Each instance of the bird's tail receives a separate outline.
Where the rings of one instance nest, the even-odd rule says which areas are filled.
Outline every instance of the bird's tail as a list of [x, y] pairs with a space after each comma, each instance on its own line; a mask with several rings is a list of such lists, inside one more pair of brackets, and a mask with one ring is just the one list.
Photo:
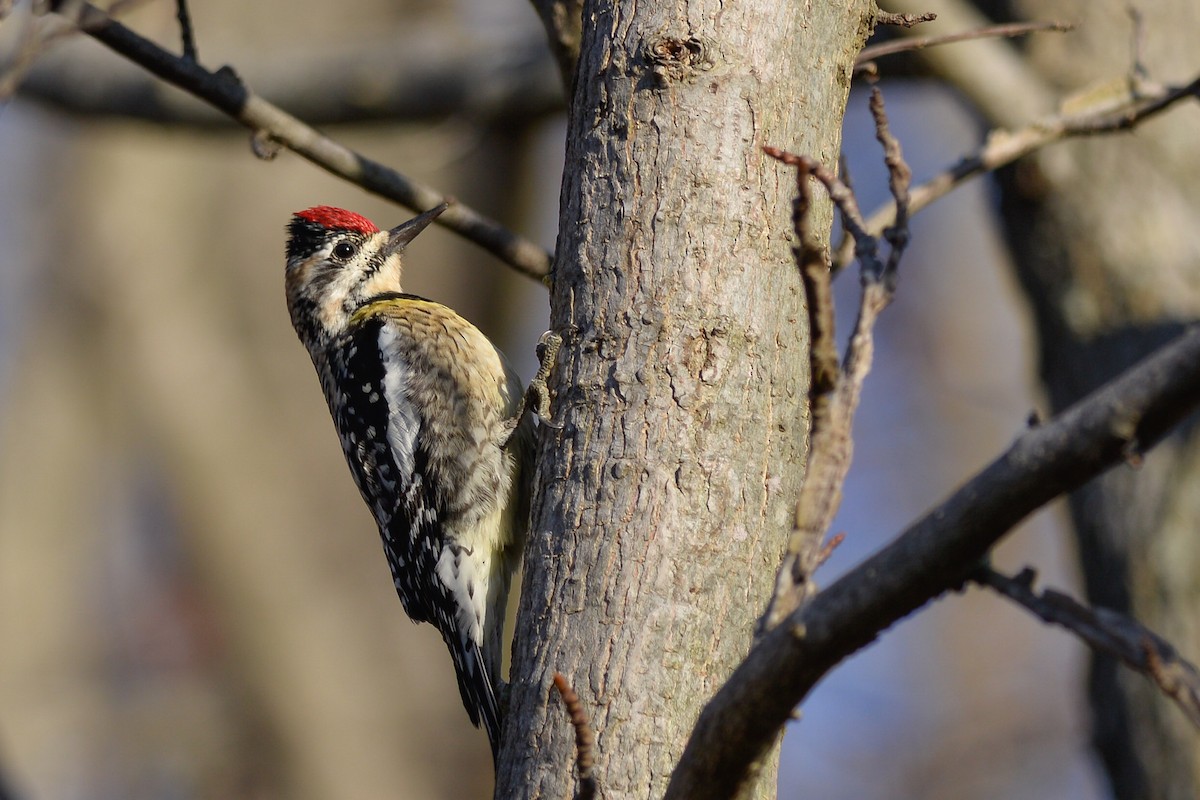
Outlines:
[[492, 677], [480, 646], [450, 633], [444, 637], [453, 659], [461, 698], [472, 723], [477, 727], [481, 726], [486, 730], [491, 747], [494, 763], [496, 763], [500, 741], [500, 731], [501, 715]]

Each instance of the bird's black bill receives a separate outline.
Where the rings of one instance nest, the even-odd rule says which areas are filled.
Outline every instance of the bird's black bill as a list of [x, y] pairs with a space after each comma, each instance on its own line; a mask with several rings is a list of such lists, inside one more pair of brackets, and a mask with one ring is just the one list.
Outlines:
[[432, 222], [449, 207], [448, 203], [444, 202], [436, 207], [412, 219], [405, 222], [389, 231], [388, 251], [393, 252], [401, 251], [405, 247]]

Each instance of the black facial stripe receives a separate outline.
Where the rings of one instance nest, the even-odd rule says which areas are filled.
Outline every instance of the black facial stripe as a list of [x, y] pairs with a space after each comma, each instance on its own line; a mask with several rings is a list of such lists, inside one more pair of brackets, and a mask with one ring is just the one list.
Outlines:
[[306, 258], [321, 249], [334, 239], [351, 241], [359, 246], [367, 237], [360, 232], [347, 229], [332, 228], [294, 216], [287, 228], [288, 238], [286, 248], [286, 256], [289, 261]]
[[375, 251], [370, 257], [364, 267], [363, 272], [363, 277], [366, 278], [380, 270], [386, 261], [386, 256], [380, 251]]
[[328, 232], [323, 226], [294, 217], [287, 228], [288, 238], [286, 248], [286, 254], [289, 261], [299, 258], [305, 258], [311, 255], [321, 248], [327, 240]]

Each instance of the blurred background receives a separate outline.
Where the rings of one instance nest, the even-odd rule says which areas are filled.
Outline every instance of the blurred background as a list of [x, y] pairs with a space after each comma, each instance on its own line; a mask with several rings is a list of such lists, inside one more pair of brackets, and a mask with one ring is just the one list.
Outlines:
[[[291, 212], [319, 203], [351, 207], [387, 227], [411, 216], [285, 152], [269, 163], [252, 156], [248, 134], [191, 111], [187, 126], [70, 113], [54, 85], [142, 79], [138, 70], [82, 36], [59, 42], [30, 78], [31, 90], [0, 106], [0, 644], [0, 778], [18, 799], [47, 800], [126, 798], [436, 798], [488, 796], [492, 787], [486, 738], [466, 722], [438, 634], [403, 618], [372, 523], [347, 473], [311, 364], [290, 328], [282, 295], [283, 229]], [[779, 796], [833, 798], [1104, 798], [1107, 792], [1087, 748], [1082, 649], [1067, 635], [1044, 627], [996, 598], [973, 590], [943, 599], [834, 672], [816, 692], [785, 739]], [[987, 184], [977, 183], [918, 216], [896, 303], [880, 323], [877, 363], [859, 415], [855, 463], [837, 528], [849, 534], [823, 575], [824, 584], [888, 539], [1003, 448], [1043, 403], [1034, 385], [1030, 325], [992, 222]], [[353, 3], [209, 0], [191, 3], [200, 59], [212, 68], [229, 62], [265, 98], [304, 97], [294, 83], [317, 63], [341, 70], [346, 55], [409, 44], [447, 52], [524, 55], [544, 34], [523, 0], [357, 0]], [[485, 96], [468, 111], [403, 122], [324, 123], [339, 141], [469, 203], [551, 249], [554, 241], [564, 126], [551, 101], [515, 116]], [[458, 307], [513, 357], [526, 379], [534, 372], [533, 349], [547, 315], [545, 290], [436, 227], [411, 247], [405, 289]], [[920, 180], [978, 144], [983, 128], [950, 91], [926, 83], [884, 84], [895, 130]], [[1053, 586], [1078, 591], [1061, 510], [1050, 509], [1003, 545], [996, 564], [1010, 571], [1032, 563]], [[884, 200], [883, 175], [863, 94], [853, 95], [845, 146], [865, 207]], [[179, 36], [172, 2], [147, 2], [122, 15], [136, 30], [174, 49]], [[19, 6], [0, 26], [1, 64], [28, 20]], [[858, 284], [850, 275], [838, 282], [841, 329], [849, 327]], [[515, 66], [498, 56], [495, 71], [531, 68], [553, 83], [549, 58]], [[378, 77], [367, 71], [349, 81], [369, 100]], [[176, 91], [159, 87], [155, 103], [187, 109]]]

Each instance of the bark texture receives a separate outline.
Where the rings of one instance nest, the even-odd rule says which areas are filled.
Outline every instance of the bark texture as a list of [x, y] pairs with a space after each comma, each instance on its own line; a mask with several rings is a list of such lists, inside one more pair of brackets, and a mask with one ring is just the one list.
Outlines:
[[[1195, 154], [1196, 109], [1184, 108], [1138, 130], [1136, 136], [1073, 142], [1047, 151], [1001, 176], [1002, 208], [1009, 241], [1038, 325], [1042, 377], [1054, 408], [1061, 409], [1176, 334], [1200, 314], [1200, 241], [1194, 229], [1200, 214], [1200, 163]], [[1189, 659], [1200, 657], [1200, 629], [1194, 616], [1200, 604], [1200, 541], [1194, 533], [1200, 514], [1200, 433], [1193, 425], [1184, 427], [1151, 454], [1141, 469], [1114, 470], [1071, 496], [1087, 595], [1091, 603], [1128, 613], [1174, 643]], [[1088, 687], [1093, 719], [1093, 738], [1116, 796], [1123, 798], [1194, 798], [1200, 795], [1200, 740], [1185, 719], [1148, 681], [1106, 657], [1092, 658]], [[1033, 38], [1030, 52], [1034, 67], [1053, 85], [1070, 89], [1128, 73], [1132, 26], [1123, 1], [1023, 0], [1010, 4], [1020, 15], [1077, 20], [1083, 24], [1073, 35]], [[1200, 27], [1200, 8], [1191, 0], [1164, 0], [1140, 5], [1145, 15], [1145, 58], [1151, 79], [1166, 81], [1192, 80], [1197, 68], [1193, 36]]]
[[[869, 30], [868, 2], [783, 3], [766, 0], [731, 5], [698, 0], [688, 3], [588, 2], [584, 6], [582, 49], [570, 114], [556, 266], [552, 286], [552, 325], [566, 340], [555, 376], [554, 416], [565, 427], [542, 432], [535, 509], [514, 651], [513, 690], [496, 796], [563, 798], [574, 792], [574, 735], [550, 682], [555, 670], [567, 676], [592, 718], [601, 797], [660, 797], [701, 707], [748, 650], [754, 623], [769, 596], [800, 482], [807, 423], [807, 335], [801, 283], [789, 252], [794, 174], [765, 159], [760, 146], [773, 143], [835, 163], [852, 60]], [[774, 795], [774, 768], [763, 770], [757, 796]]]

